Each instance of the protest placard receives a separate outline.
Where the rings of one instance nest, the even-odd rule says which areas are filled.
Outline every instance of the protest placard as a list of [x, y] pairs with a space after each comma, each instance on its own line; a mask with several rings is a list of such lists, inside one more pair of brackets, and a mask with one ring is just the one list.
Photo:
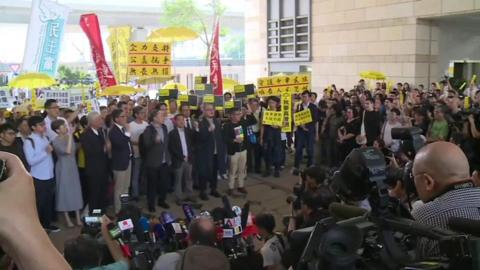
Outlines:
[[266, 110], [268, 111], [264, 111], [263, 116], [262, 123], [266, 125], [278, 126], [281, 127], [283, 123], [282, 114], [282, 112], [280, 111], [270, 111]]
[[268, 77], [258, 78], [257, 83], [257, 94], [260, 96], [282, 95], [282, 93], [299, 94], [306, 90], [310, 90], [310, 75], [301, 73], [301, 74], [292, 75], [284, 76], [274, 76]]
[[129, 44], [128, 67], [128, 76], [139, 78], [153, 76], [167, 76], [171, 75], [171, 49], [169, 43], [141, 42], [132, 42]]
[[67, 108], [70, 107], [70, 94], [68, 91], [54, 90], [44, 90], [43, 92], [45, 100], [51, 99], [55, 99], [56, 100], [58, 105], [63, 108]]
[[294, 116], [294, 122], [296, 126], [307, 124], [313, 121], [310, 109], [306, 109], [295, 113]]
[[288, 93], [282, 93], [281, 98], [281, 109], [283, 122], [282, 127], [282, 132], [291, 132], [292, 130], [292, 95]]
[[236, 98], [246, 97], [250, 95], [254, 94], [255, 88], [256, 87], [252, 84], [247, 84], [245, 85], [235, 85], [234, 88], [234, 93]]
[[10, 104], [9, 99], [10, 95], [8, 90], [0, 90], [0, 108], [9, 108], [10, 106]]

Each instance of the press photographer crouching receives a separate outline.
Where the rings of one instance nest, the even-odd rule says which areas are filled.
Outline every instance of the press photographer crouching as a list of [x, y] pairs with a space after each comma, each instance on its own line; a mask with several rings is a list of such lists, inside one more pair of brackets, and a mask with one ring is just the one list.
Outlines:
[[[450, 217], [460, 217], [475, 220], [480, 220], [480, 188], [475, 187], [470, 174], [468, 161], [465, 155], [460, 148], [451, 143], [445, 142], [436, 142], [425, 146], [418, 152], [415, 158], [413, 166], [413, 175], [416, 187], [419, 197], [425, 204], [413, 210], [412, 214], [415, 220], [426, 225], [448, 229], [448, 225]], [[417, 252], [417, 257], [422, 258], [437, 256], [440, 252], [438, 242], [426, 239], [419, 240]]]

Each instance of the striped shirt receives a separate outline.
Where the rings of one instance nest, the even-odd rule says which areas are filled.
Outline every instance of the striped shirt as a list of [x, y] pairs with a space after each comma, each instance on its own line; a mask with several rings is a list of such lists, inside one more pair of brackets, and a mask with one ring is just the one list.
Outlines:
[[[448, 191], [432, 201], [420, 206], [412, 211], [412, 215], [416, 221], [422, 224], [441, 228], [448, 229], [448, 220], [452, 217], [460, 217], [475, 220], [480, 220], [480, 188], [462, 188], [464, 189], [459, 189]], [[439, 242], [423, 238], [418, 240], [417, 249], [417, 253], [418, 259], [423, 259], [440, 255]]]

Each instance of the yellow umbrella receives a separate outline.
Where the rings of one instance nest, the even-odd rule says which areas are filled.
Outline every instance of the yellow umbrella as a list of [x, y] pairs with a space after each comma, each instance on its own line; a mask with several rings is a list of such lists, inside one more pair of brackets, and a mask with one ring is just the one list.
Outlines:
[[386, 78], [385, 74], [381, 72], [377, 71], [364, 71], [360, 72], [360, 77], [365, 79], [380, 80], [385, 80]]
[[193, 40], [198, 38], [198, 34], [192, 30], [188, 28], [184, 27], [168, 27], [166, 28], [161, 28], [156, 30], [151, 33], [147, 39], [148, 42], [164, 42], [169, 43], [189, 40]]
[[99, 92], [99, 96], [114, 96], [129, 95], [133, 95], [142, 92], [146, 91], [145, 90], [141, 88], [135, 88], [130, 86], [116, 85], [117, 86], [112, 86], [105, 88], [100, 94]]
[[228, 78], [223, 78], [223, 89], [226, 90], [233, 90], [236, 84], [237, 86], [239, 83], [238, 81]]
[[177, 83], [171, 82], [173, 83], [168, 83], [163, 86], [162, 89], [176, 89], [180, 91], [181, 92], [187, 91], [188, 89], [189, 88], [185, 85]]
[[56, 83], [55, 79], [46, 74], [42, 73], [27, 73], [20, 75], [14, 79], [9, 83], [9, 87], [18, 88], [28, 89], [43, 88], [51, 86], [55, 84]]
[[153, 84], [162, 83], [170, 80], [174, 78], [174, 76], [149, 76], [151, 77], [146, 77], [140, 78], [136, 80], [137, 84], [147, 85], [148, 84]]

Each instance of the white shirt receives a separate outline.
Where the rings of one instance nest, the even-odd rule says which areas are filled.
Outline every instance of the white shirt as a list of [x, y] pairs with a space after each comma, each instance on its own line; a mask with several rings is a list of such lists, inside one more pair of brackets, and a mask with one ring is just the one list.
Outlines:
[[182, 152], [185, 158], [188, 158], [188, 151], [186, 139], [185, 133], [184, 129], [180, 128], [178, 128], [179, 135], [181, 143], [182, 148]]
[[287, 269], [281, 264], [283, 254], [288, 246], [286, 239], [283, 238], [283, 242], [285, 246], [284, 248], [279, 240], [279, 236], [274, 236], [266, 241], [264, 245], [260, 250], [260, 252], [263, 258], [263, 267], [271, 266], [275, 266], [274, 269], [278, 270], [282, 270]]
[[94, 134], [98, 136], [99, 134], [98, 130], [94, 129], [96, 128], [91, 128], [91, 129], [94, 133]]
[[385, 146], [389, 148], [391, 151], [396, 152], [399, 150], [400, 146], [400, 140], [393, 139], [391, 133], [391, 132], [393, 128], [402, 127], [402, 124], [398, 122], [394, 124], [391, 124], [391, 123], [387, 121], [385, 124], [384, 128], [383, 139], [385, 143]]
[[66, 119], [62, 117], [57, 117], [57, 119], [53, 119], [53, 120], [47, 115], [44, 120], [45, 121], [46, 129], [46, 135], [48, 138], [48, 139], [50, 142], [54, 140], [58, 135], [56, 132], [51, 129], [51, 123], [56, 120], [62, 120], [64, 121], [66, 126], [68, 129], [69, 133], [71, 133], [71, 128]]
[[166, 119], [164, 124], [166, 125], [167, 129], [167, 133], [171, 133], [169, 132], [172, 131], [174, 129], [173, 118], [168, 118]]
[[144, 121], [141, 123], [140, 124], [135, 121], [134, 121], [129, 124], [130, 126], [130, 131], [131, 135], [130, 139], [132, 143], [134, 142], [137, 143], [137, 145], [133, 144], [134, 158], [135, 157], [136, 158], [140, 157], [139, 149], [138, 144], [139, 136], [142, 134], [148, 125], [149, 124], [145, 121]]
[[[46, 150], [49, 144], [50, 144], [46, 136], [41, 136], [33, 132], [29, 137], [31, 139], [26, 139], [23, 147], [26, 159], [29, 165], [31, 166], [30, 173], [33, 177], [39, 180], [49, 180], [53, 179], [54, 175], [54, 164], [52, 154], [47, 152]], [[33, 146], [30, 140], [33, 140]]]

